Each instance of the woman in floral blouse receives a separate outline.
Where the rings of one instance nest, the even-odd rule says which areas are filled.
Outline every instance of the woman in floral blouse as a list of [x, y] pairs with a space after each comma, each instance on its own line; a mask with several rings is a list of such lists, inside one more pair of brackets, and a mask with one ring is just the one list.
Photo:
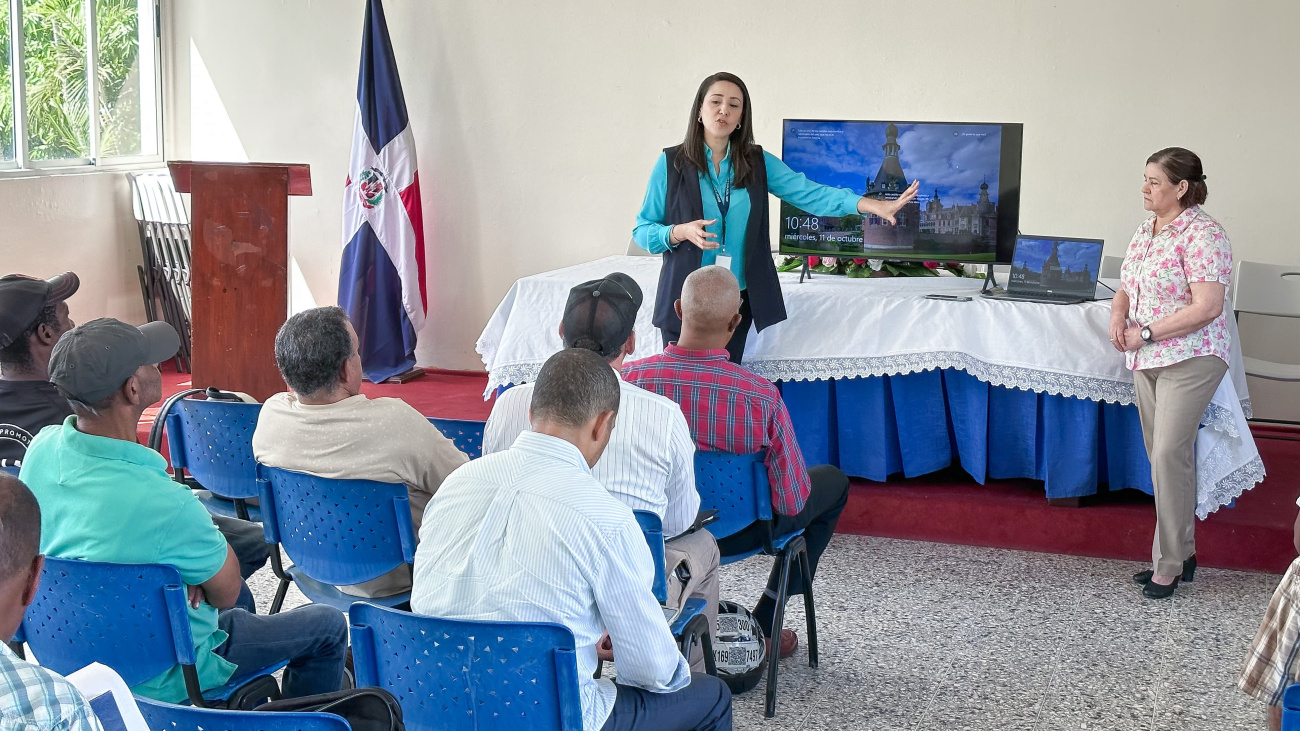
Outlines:
[[1226, 287], [1231, 280], [1232, 258], [1229, 240], [1221, 225], [1200, 207], [1208, 195], [1200, 157], [1184, 148], [1163, 149], [1148, 158], [1142, 190], [1145, 208], [1152, 213], [1139, 227], [1128, 247], [1121, 270], [1121, 286], [1112, 303], [1109, 339], [1114, 347], [1125, 354], [1128, 367], [1134, 371], [1134, 383], [1145, 445], [1151, 462], [1157, 518], [1153, 547], [1153, 568], [1133, 576], [1148, 598], [1169, 598], [1180, 580], [1192, 581], [1195, 568], [1194, 542], [1196, 491], [1194, 444], [1202, 415], [1227, 371], [1231, 345], [1224, 307]]

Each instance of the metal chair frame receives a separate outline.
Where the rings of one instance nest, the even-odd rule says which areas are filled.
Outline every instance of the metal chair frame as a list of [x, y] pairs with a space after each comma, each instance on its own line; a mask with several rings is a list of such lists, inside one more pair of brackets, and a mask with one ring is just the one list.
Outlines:
[[[779, 536], [773, 534], [774, 520], [765, 451], [742, 455], [711, 451], [698, 451], [695, 458], [696, 484], [701, 497], [701, 509], [718, 509], [719, 519], [709, 526], [710, 531], [720, 541], [757, 523], [763, 527], [762, 547], [739, 554], [721, 556], [721, 565], [727, 565], [761, 553], [775, 557], [778, 567], [778, 590], [773, 618], [771, 643], [772, 653], [768, 659], [765, 716], [769, 718], [775, 716], [780, 637], [788, 595], [788, 583], [792, 561], [798, 560], [802, 574], [805, 578], [804, 601], [807, 623], [809, 667], [818, 667], [818, 643], [810, 562], [802, 530]], [[748, 476], [749, 491], [720, 492], [708, 477], [727, 468]]]

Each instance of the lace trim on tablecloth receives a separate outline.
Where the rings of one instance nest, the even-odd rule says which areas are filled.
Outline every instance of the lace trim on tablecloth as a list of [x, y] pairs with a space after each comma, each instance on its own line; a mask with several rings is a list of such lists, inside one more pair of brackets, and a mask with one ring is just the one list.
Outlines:
[[489, 371], [488, 382], [483, 397], [485, 401], [489, 399], [498, 387], [512, 384], [517, 385], [534, 381], [541, 369], [542, 363], [521, 363], [503, 366]]
[[745, 365], [753, 372], [770, 380], [802, 381], [904, 374], [939, 369], [953, 369], [964, 370], [981, 381], [995, 385], [1043, 393], [1124, 404], [1134, 403], [1134, 391], [1131, 383], [1019, 367], [989, 364], [965, 353], [934, 351], [921, 353], [859, 358], [830, 358], [760, 361]]
[[[1213, 484], [1198, 484], [1196, 514], [1199, 519], [1204, 520], [1209, 514], [1230, 503], [1264, 479], [1266, 474], [1262, 459], [1257, 455], [1250, 460]], [[1203, 461], [1198, 461], [1197, 470], [1198, 477], [1204, 477], [1208, 481], [1209, 475], [1218, 474], [1225, 463], [1229, 465], [1234, 453], [1226, 439]]]
[[1201, 421], [1201, 426], [1208, 427], [1227, 434], [1234, 439], [1239, 439], [1240, 435], [1233, 416], [1227, 407], [1211, 402], [1207, 406]]

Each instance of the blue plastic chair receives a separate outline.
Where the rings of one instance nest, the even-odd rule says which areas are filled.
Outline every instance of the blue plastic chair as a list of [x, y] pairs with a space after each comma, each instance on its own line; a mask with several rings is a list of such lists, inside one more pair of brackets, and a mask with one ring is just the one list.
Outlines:
[[[684, 602], [680, 612], [670, 626], [670, 631], [678, 641], [680, 652], [688, 659], [696, 642], [702, 644], [707, 674], [717, 676], [712, 644], [712, 629], [705, 611], [708, 602], [700, 597], [690, 597]], [[667, 601], [667, 582], [665, 560], [665, 550], [661, 519], [654, 512], [635, 510], [634, 514], [646, 540], [655, 566], [655, 574], [652, 592], [661, 605]]]
[[757, 523], [764, 526], [765, 536], [760, 548], [738, 554], [721, 556], [721, 565], [727, 565], [761, 553], [775, 557], [779, 567], [778, 586], [772, 630], [772, 656], [768, 660], [765, 715], [770, 718], [775, 715], [779, 652], [779, 639], [783, 623], [791, 564], [797, 560], [805, 580], [804, 600], [807, 623], [809, 666], [815, 668], [818, 664], [818, 649], [815, 618], [810, 565], [806, 544], [801, 530], [782, 535], [772, 535], [773, 517], [770, 486], [765, 460], [766, 451], [740, 456], [721, 452], [697, 451], [695, 459], [696, 486], [701, 498], [701, 509], [718, 509], [718, 518], [708, 529], [720, 541]]
[[0, 466], [0, 471], [1, 471], [14, 477], [18, 477], [20, 472], [20, 466], [11, 466], [7, 465], [5, 466]]
[[279, 699], [279, 690], [271, 674], [287, 665], [287, 661], [252, 673], [239, 674], [222, 687], [201, 691], [195, 666], [196, 658], [187, 609], [187, 590], [178, 571], [172, 566], [115, 564], [47, 557], [37, 597], [25, 614], [20, 635], [43, 666], [65, 675], [98, 661], [116, 671], [130, 687], [147, 681], [180, 664], [190, 702], [199, 707], [221, 702], [237, 708], [248, 707], [252, 702]]
[[[416, 539], [405, 485], [363, 480], [329, 479], [258, 464], [258, 482], [265, 540], [272, 545], [271, 558], [273, 572], [281, 579], [269, 613], [279, 612], [291, 581], [310, 601], [329, 605], [345, 612], [358, 598], [344, 593], [336, 587], [357, 584], [379, 577], [403, 564], [413, 564]], [[368, 600], [388, 607], [407, 603], [410, 597], [409, 591], [398, 595]], [[285, 570], [277, 546], [281, 546], [294, 564]]]
[[381, 687], [398, 698], [408, 731], [513, 731], [517, 729], [582, 731], [582, 720], [574, 637], [568, 628], [555, 624], [450, 620], [416, 615], [359, 602], [349, 609], [354, 665], [358, 687]]
[[1300, 683], [1288, 686], [1284, 693], [1282, 704], [1282, 718], [1281, 727], [1282, 731], [1300, 731]]
[[146, 722], [153, 731], [351, 731], [351, 725], [340, 716], [327, 713], [281, 713], [203, 709], [162, 703], [137, 696], [137, 703]]
[[170, 461], [177, 479], [181, 480], [183, 470], [188, 472], [198, 484], [210, 492], [209, 497], [199, 493], [200, 499], [211, 513], [256, 522], [262, 520], [258, 506], [248, 506], [245, 501], [258, 497], [256, 467], [251, 442], [262, 404], [184, 398], [175, 403], [174, 409], [166, 418]]
[[471, 459], [478, 459], [482, 454], [482, 446], [485, 422], [468, 420], [446, 419], [429, 417], [429, 421], [461, 451]]

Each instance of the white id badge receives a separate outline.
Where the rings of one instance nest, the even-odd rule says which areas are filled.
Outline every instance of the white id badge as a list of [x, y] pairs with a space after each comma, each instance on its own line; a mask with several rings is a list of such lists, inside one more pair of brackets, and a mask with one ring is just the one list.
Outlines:
[[720, 254], [716, 256], [715, 264], [730, 270], [731, 266], [732, 257]]

